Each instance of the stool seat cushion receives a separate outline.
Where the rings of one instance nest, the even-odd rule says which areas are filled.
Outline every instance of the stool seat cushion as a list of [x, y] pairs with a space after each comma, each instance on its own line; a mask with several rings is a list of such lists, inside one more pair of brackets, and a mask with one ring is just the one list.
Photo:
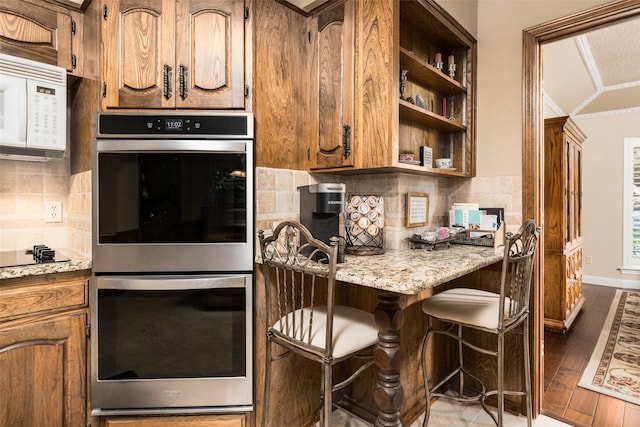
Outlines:
[[[456, 323], [460, 323], [477, 326], [482, 328], [495, 329], [498, 327], [499, 314], [499, 301], [500, 295], [495, 293], [475, 289], [461, 288], [457, 288], [444, 291], [429, 298], [423, 302], [422, 309], [426, 314], [439, 319]], [[508, 306], [508, 300], [505, 305]]]
[[[336, 305], [334, 309], [333, 330], [333, 356], [335, 360], [359, 351], [377, 343], [378, 339], [378, 330], [374, 320], [374, 315], [365, 311], [351, 307]], [[303, 327], [301, 340], [307, 342], [308, 325], [311, 318], [311, 308], [303, 308], [295, 311], [275, 322], [272, 329], [300, 339], [300, 327]], [[313, 323], [311, 333], [311, 345], [324, 350], [326, 338], [326, 306], [316, 306], [313, 310]], [[295, 334], [291, 332], [286, 332], [287, 319], [291, 327], [293, 316], [295, 316]]]

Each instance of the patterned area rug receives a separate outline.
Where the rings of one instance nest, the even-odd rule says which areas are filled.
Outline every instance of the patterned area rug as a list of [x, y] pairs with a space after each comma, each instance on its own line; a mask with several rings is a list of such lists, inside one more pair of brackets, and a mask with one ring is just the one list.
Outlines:
[[588, 389], [636, 404], [640, 404], [640, 292], [624, 291], [618, 290], [614, 298], [602, 331], [589, 362], [578, 385]]

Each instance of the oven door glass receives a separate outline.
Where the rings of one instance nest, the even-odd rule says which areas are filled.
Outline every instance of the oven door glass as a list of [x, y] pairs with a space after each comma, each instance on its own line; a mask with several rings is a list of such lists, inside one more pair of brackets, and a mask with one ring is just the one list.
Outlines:
[[98, 234], [99, 244], [122, 243], [144, 244], [149, 243], [231, 243], [247, 241], [247, 193], [251, 187], [247, 187], [247, 153], [178, 152], [105, 152], [98, 155], [99, 184], [98, 191], [99, 200]]
[[98, 314], [98, 380], [152, 379], [222, 377], [241, 377], [246, 375], [246, 349], [247, 336], [246, 290], [242, 288], [222, 289], [136, 290], [99, 289], [97, 294]]

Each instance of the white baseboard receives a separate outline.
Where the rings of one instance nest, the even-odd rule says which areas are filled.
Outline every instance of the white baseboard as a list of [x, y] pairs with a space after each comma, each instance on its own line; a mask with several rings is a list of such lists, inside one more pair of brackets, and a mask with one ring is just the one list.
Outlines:
[[612, 287], [626, 289], [640, 289], [640, 278], [635, 280], [625, 279], [618, 279], [606, 277], [593, 276], [583, 275], [582, 280], [583, 283], [591, 284], [595, 285]]

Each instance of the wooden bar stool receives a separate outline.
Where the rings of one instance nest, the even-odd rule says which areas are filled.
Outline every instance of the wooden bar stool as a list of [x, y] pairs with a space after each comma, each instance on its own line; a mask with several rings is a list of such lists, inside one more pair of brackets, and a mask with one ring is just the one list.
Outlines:
[[[333, 406], [332, 393], [350, 384], [357, 376], [374, 363], [372, 351], [378, 340], [378, 330], [372, 313], [350, 307], [334, 304], [335, 279], [338, 244], [338, 238], [332, 238], [330, 246], [314, 238], [306, 227], [294, 220], [278, 224], [271, 237], [265, 237], [265, 231], [259, 231], [259, 237], [265, 281], [267, 338], [264, 400], [263, 427], [268, 424], [271, 363], [292, 352], [320, 363], [322, 379], [321, 383], [320, 426], [330, 427]], [[361, 357], [366, 360], [343, 381], [333, 385], [332, 377], [333, 365], [353, 357]], [[286, 349], [285, 355], [272, 356], [272, 344], [277, 344]]]
[[[422, 364], [426, 396], [426, 411], [423, 426], [427, 425], [430, 413], [430, 401], [433, 396], [464, 402], [477, 400], [498, 426], [503, 427], [504, 395], [524, 395], [526, 401], [527, 423], [531, 427], [531, 386], [529, 356], [529, 327], [528, 323], [530, 287], [537, 243], [540, 231], [533, 220], [526, 220], [516, 234], [507, 233], [505, 244], [499, 294], [475, 289], [457, 288], [444, 291], [424, 301], [422, 309], [428, 316], [428, 328], [422, 346]], [[441, 334], [456, 340], [458, 344], [458, 366], [438, 383], [430, 387], [428, 383], [426, 361], [426, 355], [429, 339], [434, 334]], [[505, 334], [512, 331], [522, 334], [524, 383], [524, 390], [518, 391], [504, 390], [504, 352]], [[497, 364], [497, 390], [487, 391], [479, 378], [470, 373], [464, 365], [463, 351], [465, 347], [484, 354], [495, 356]], [[464, 329], [488, 332], [497, 336], [497, 347], [491, 349], [481, 347], [466, 340], [463, 336]], [[464, 395], [464, 378], [469, 378], [482, 389], [478, 394], [471, 396]], [[459, 378], [457, 395], [445, 394], [444, 385], [457, 375]], [[488, 409], [485, 403], [486, 396], [497, 395], [497, 417]], [[434, 320], [438, 320], [445, 325], [445, 329], [437, 329], [433, 328]]]

